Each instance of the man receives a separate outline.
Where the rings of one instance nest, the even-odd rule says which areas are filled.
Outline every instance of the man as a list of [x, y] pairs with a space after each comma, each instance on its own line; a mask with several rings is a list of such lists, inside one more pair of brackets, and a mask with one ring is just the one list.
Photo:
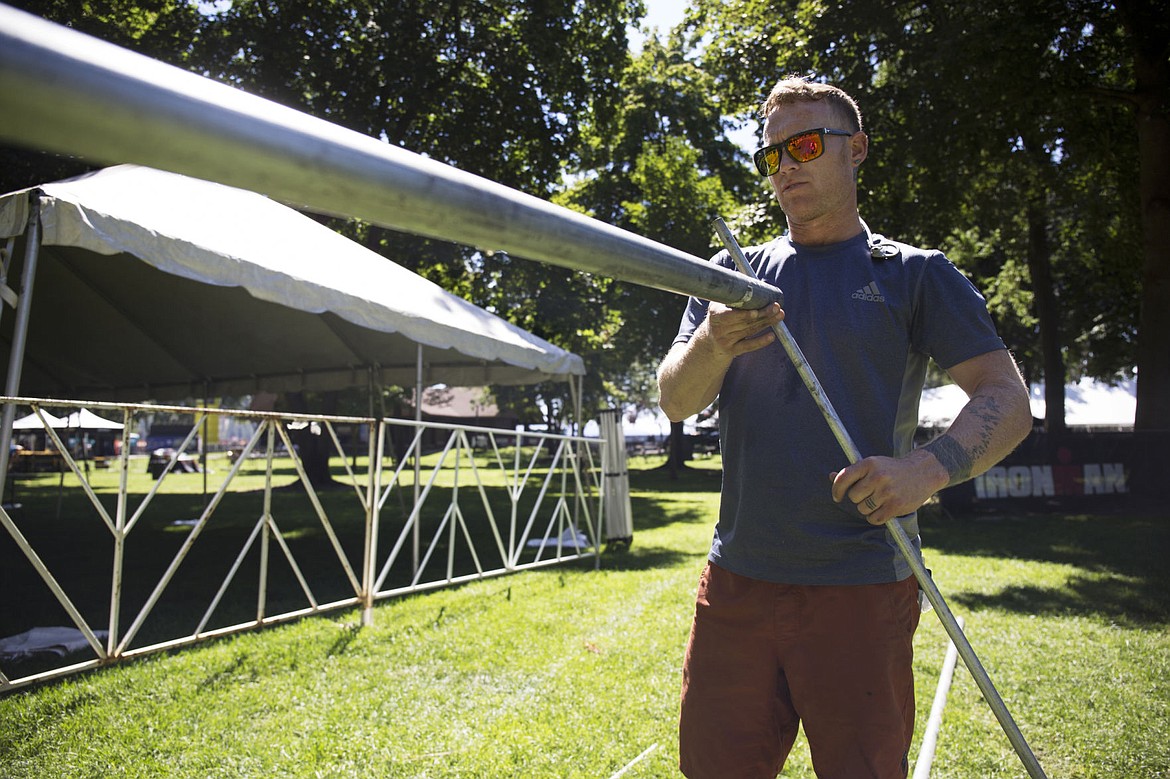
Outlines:
[[[691, 298], [676, 339], [659, 370], [660, 405], [670, 420], [682, 420], [719, 399], [724, 476], [719, 519], [698, 591], [695, 618], [685, 658], [680, 723], [680, 768], [690, 779], [774, 777], [780, 772], [802, 722], [820, 778], [906, 777], [914, 717], [912, 640], [920, 612], [917, 583], [882, 525], [899, 520], [918, 549], [916, 510], [938, 490], [983, 472], [1017, 446], [1031, 428], [1028, 396], [1018, 370], [991, 323], [982, 296], [941, 254], [871, 237], [857, 210], [856, 172], [870, 150], [856, 103], [838, 88], [794, 78], [780, 81], [763, 105], [765, 145], [754, 158], [787, 216], [788, 234], [744, 253], [760, 277], [785, 291], [785, 309], [738, 310]], [[970, 398], [947, 432], [919, 449], [911, 448], [928, 357], [933, 357]], [[865, 459], [850, 465], [770, 327], [784, 319]], [[725, 251], [713, 260], [733, 267]]]

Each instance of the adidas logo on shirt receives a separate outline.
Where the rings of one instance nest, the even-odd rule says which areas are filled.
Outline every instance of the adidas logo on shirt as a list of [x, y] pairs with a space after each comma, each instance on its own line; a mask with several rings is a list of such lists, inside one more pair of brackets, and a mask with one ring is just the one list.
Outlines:
[[864, 287], [854, 292], [851, 297], [855, 300], [860, 300], [872, 302], [885, 303], [885, 298], [878, 289], [875, 282], [871, 282]]

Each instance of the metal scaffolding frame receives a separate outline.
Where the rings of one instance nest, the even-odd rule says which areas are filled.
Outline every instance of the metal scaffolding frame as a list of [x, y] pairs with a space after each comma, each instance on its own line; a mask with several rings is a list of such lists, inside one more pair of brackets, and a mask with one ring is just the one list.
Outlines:
[[[119, 474], [116, 494], [103, 501], [93, 485], [94, 474], [43, 415], [44, 407], [81, 406], [81, 401], [0, 397], [4, 407], [28, 406], [43, 422], [43, 432], [71, 474], [69, 489], [83, 492], [88, 512], [69, 521], [102, 523], [112, 542], [108, 618], [101, 624], [77, 606], [67, 576], [46, 562], [48, 549], [34, 547], [24, 532], [40, 518], [0, 505], [0, 524], [89, 645], [90, 658], [19, 677], [9, 677], [0, 666], [0, 692], [145, 655], [332, 610], [360, 607], [364, 624], [373, 623], [373, 604], [383, 599], [600, 555], [605, 502], [600, 474], [600, 440], [567, 435], [386, 418], [330, 416], [134, 404], [86, 403], [86, 407], [122, 414], [121, 441], [130, 441], [140, 415], [164, 412], [189, 415], [194, 421], [183, 442], [174, 449], [151, 489], [133, 506], [127, 475], [146, 466], [126, 445], [108, 464]], [[128, 561], [127, 542], [137, 528], [170, 523], [175, 518], [150, 511], [152, 502], [177, 477], [176, 465], [197, 451], [200, 429], [222, 415], [250, 421], [256, 427], [212, 493], [205, 496], [205, 506], [142, 604], [131, 609], [122, 592]], [[135, 643], [207, 528], [218, 528], [218, 512], [243, 468], [264, 470], [263, 509], [225, 569], [217, 589], [191, 631]], [[344, 578], [347, 595], [325, 601], [318, 597], [319, 584], [308, 574], [289, 543], [289, 518], [275, 515], [273, 471], [291, 464], [312, 506], [313, 528], [326, 538], [334, 578]], [[331, 456], [340, 459], [353, 494], [348, 504], [361, 518], [360, 559], [353, 559], [318, 493], [313, 488], [288, 430], [311, 425], [331, 444]], [[223, 626], [212, 622], [248, 559], [258, 562], [255, 618]], [[299, 598], [304, 605], [284, 609], [271, 607], [270, 562], [283, 559], [295, 577], [296, 591], [279, 595]], [[365, 469], [355, 468], [336, 428], [368, 426]], [[424, 484], [417, 501], [412, 500], [414, 465], [421, 462], [425, 435], [443, 440], [433, 463], [418, 466]], [[396, 427], [410, 434], [409, 448], [393, 458], [388, 441]], [[416, 565], [403, 550], [420, 530], [426, 552]], [[508, 502], [503, 512], [493, 506], [487, 490], [502, 483]], [[385, 507], [395, 493], [407, 515], [401, 520]]]

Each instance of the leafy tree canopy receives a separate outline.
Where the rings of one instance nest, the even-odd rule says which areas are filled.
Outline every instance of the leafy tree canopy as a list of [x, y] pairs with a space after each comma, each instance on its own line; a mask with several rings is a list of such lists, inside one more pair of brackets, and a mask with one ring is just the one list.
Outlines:
[[[873, 151], [861, 171], [861, 211], [874, 229], [909, 241], [942, 247], [988, 293], [1006, 339], [1032, 379], [1054, 376], [1053, 386], [1083, 374], [1107, 379], [1129, 373], [1145, 359], [1141, 379], [1151, 387], [1166, 375], [1170, 357], [1150, 358], [1158, 349], [1170, 356], [1166, 329], [1149, 320], [1139, 323], [1139, 296], [1161, 288], [1161, 305], [1142, 304], [1141, 310], [1166, 308], [1170, 251], [1151, 239], [1151, 224], [1141, 216], [1164, 197], [1142, 182], [1170, 177], [1166, 156], [1141, 135], [1143, 110], [1166, 127], [1170, 82], [1168, 17], [1151, 2], [1104, 4], [1080, 2], [994, 4], [795, 0], [696, 0], [689, 22], [706, 43], [703, 62], [739, 112], [748, 113], [779, 77], [796, 72], [842, 86], [860, 101]], [[1139, 356], [1138, 331], [1162, 345]]]

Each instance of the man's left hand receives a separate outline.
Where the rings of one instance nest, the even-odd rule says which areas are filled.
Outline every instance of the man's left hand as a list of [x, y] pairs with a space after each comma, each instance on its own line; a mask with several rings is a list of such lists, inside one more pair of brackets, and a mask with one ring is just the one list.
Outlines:
[[918, 509], [936, 492], [948, 483], [949, 476], [932, 454], [916, 449], [904, 458], [872, 457], [863, 459], [830, 476], [832, 483], [832, 497], [836, 503], [847, 499], [855, 504], [858, 510], [871, 524], [881, 525], [893, 518], [906, 515]]

